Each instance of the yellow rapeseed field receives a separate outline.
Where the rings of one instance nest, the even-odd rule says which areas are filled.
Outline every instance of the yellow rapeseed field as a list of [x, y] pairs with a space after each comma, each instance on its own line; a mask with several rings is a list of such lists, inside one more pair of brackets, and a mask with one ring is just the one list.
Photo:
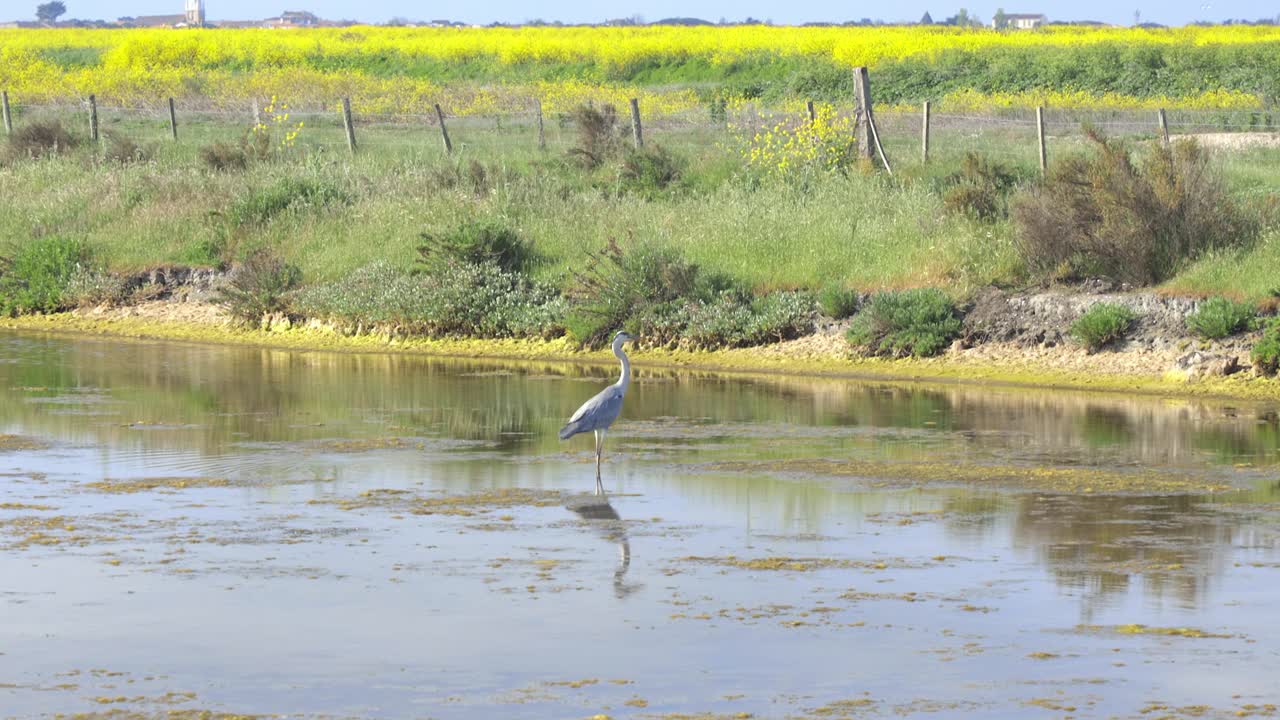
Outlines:
[[[934, 58], [947, 51], [979, 52], [1032, 48], [1081, 48], [1097, 45], [1240, 49], [1265, 43], [1280, 49], [1280, 28], [1238, 26], [1165, 29], [1052, 27], [1027, 33], [936, 27], [662, 27], [396, 28], [359, 26], [310, 30], [88, 30], [80, 29], [0, 30], [0, 85], [21, 103], [53, 103], [94, 93], [108, 103], [148, 107], [169, 96], [206, 105], [243, 108], [248, 98], [286, 97], [298, 107], [331, 107], [339, 97], [350, 96], [359, 113], [422, 113], [440, 101], [455, 115], [526, 112], [536, 97], [550, 113], [590, 100], [619, 103], [638, 96], [649, 114], [679, 114], [705, 105], [696, 78], [686, 83], [650, 83], [612, 79], [633, 77], [635, 69], [693, 63], [714, 69], [744, 62], [818, 62], [840, 66], [877, 65], [906, 58]], [[941, 106], [962, 109], [1023, 106], [1048, 102], [1058, 106], [1133, 109], [1161, 106], [1197, 108], [1256, 108], [1264, 103], [1257, 93], [1212, 88], [1189, 96], [1166, 96], [1156, 91], [1145, 97], [1065, 89], [1003, 93], [959, 91], [935, 99]]]

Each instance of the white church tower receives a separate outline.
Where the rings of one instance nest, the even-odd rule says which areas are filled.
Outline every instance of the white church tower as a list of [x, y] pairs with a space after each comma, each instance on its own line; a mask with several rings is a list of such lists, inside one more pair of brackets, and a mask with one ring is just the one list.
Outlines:
[[186, 24], [191, 27], [203, 27], [205, 24], [205, 11], [204, 0], [185, 0], [185, 8]]

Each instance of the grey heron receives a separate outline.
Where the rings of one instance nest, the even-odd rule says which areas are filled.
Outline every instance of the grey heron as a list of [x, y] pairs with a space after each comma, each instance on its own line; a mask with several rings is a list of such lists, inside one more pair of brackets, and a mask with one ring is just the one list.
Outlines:
[[626, 331], [616, 333], [611, 346], [614, 354], [621, 362], [621, 375], [620, 379], [584, 403], [571, 417], [569, 421], [559, 432], [559, 439], [564, 440], [577, 434], [592, 431], [595, 437], [596, 473], [596, 495], [602, 495], [601, 464], [603, 445], [607, 431], [619, 415], [630, 380], [630, 366], [628, 357], [622, 348], [624, 343], [636, 339]]

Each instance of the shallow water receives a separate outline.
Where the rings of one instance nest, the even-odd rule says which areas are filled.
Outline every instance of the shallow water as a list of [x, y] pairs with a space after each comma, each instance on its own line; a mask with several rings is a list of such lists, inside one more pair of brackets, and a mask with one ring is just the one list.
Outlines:
[[1280, 626], [1280, 422], [1275, 405], [788, 378], [738, 378], [640, 370], [606, 449], [607, 503], [586, 495], [594, 486], [590, 438], [555, 439], [562, 420], [617, 372], [611, 367], [489, 363], [7, 335], [0, 337], [0, 441], [0, 718], [79, 712], [124, 719], [196, 710], [347, 718], [800, 717], [1205, 717], [1276, 716]]

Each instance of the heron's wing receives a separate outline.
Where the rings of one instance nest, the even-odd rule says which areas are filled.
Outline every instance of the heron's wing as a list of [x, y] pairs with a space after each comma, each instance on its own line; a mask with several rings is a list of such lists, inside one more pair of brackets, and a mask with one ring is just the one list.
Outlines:
[[610, 386], [590, 399], [579, 408], [560, 432], [560, 437], [564, 439], [580, 432], [585, 432], [608, 427], [616, 418], [619, 414], [622, 406], [623, 394], [616, 386]]

